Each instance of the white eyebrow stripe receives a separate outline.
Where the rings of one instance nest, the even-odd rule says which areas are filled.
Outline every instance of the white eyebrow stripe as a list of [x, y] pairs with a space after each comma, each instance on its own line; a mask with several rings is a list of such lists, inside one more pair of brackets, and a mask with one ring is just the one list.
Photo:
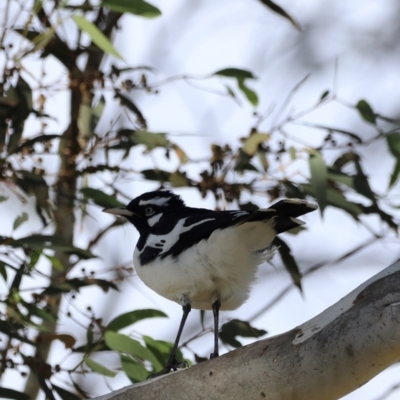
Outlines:
[[155, 198], [147, 200], [140, 200], [139, 204], [140, 206], [144, 205], [148, 205], [148, 204], [152, 205], [161, 206], [167, 206], [167, 204], [172, 197], [159, 197]]

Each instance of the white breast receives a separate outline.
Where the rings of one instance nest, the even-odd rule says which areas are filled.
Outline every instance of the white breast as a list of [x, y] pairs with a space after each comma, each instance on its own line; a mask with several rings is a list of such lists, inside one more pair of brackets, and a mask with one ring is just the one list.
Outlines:
[[184, 297], [189, 300], [193, 308], [200, 309], [210, 309], [213, 302], [219, 299], [221, 303], [221, 310], [230, 310], [238, 308], [248, 298], [251, 285], [254, 280], [258, 265], [272, 257], [273, 250], [259, 251], [268, 247], [275, 235], [273, 223], [255, 222], [241, 225], [237, 227], [214, 231], [208, 240], [203, 240], [196, 245], [184, 251], [176, 259], [170, 256], [162, 259], [157, 259], [141, 267], [139, 260], [139, 251], [135, 248], [134, 257], [134, 265], [138, 275], [145, 284], [160, 295], [181, 304]]

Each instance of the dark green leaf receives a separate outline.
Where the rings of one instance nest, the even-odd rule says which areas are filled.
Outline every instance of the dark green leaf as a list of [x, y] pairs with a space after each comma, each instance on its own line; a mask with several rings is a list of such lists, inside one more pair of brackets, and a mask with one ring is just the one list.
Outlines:
[[152, 18], [157, 17], [161, 15], [161, 11], [156, 7], [142, 0], [103, 0], [102, 5], [116, 12], [126, 13], [125, 12], [140, 16], [147, 18]]
[[283, 181], [281, 182], [285, 189], [285, 196], [289, 198], [293, 198], [304, 199], [305, 195], [299, 186], [290, 181]]
[[239, 88], [246, 97], [249, 102], [255, 107], [258, 105], [258, 97], [256, 93], [245, 84], [245, 78], [238, 78], [238, 86]]
[[8, 197], [2, 196], [0, 196], [0, 202], [4, 202], [4, 201], [8, 200]]
[[16, 218], [13, 225], [13, 230], [15, 230], [22, 224], [27, 221], [29, 217], [27, 213], [25, 212], [24, 212]]
[[72, 18], [80, 30], [88, 34], [94, 44], [95, 44], [102, 50], [106, 53], [110, 54], [122, 60], [123, 58], [115, 48], [108, 38], [91, 22], [84, 17], [80, 15], [74, 15]]
[[88, 198], [92, 199], [94, 203], [102, 207], [122, 207], [123, 205], [122, 203], [118, 201], [115, 197], [109, 195], [97, 189], [87, 187], [80, 190], [83, 195]]
[[14, 247], [20, 247], [29, 246], [38, 249], [47, 248], [64, 252], [68, 254], [74, 254], [83, 259], [87, 259], [96, 257], [93, 254], [86, 250], [76, 247], [65, 242], [65, 240], [56, 236], [46, 235], [38, 235], [35, 234], [16, 240], [9, 237], [0, 237], [0, 244], [6, 245]]
[[340, 170], [350, 162], [356, 161], [354, 160], [358, 158], [358, 155], [352, 151], [341, 154], [335, 161], [334, 160], [333, 167], [338, 169]]
[[389, 149], [389, 150], [395, 158], [400, 159], [400, 134], [396, 132], [397, 133], [393, 133], [386, 135], [386, 139]]
[[236, 336], [257, 338], [267, 333], [266, 331], [257, 329], [251, 326], [249, 322], [236, 319], [233, 319], [227, 323], [223, 324], [219, 333], [219, 337], [221, 341], [232, 346], [236, 348], [243, 346], [236, 338]]
[[239, 172], [242, 173], [246, 170], [254, 171], [258, 172], [257, 168], [252, 164], [251, 165], [250, 160], [253, 158], [247, 154], [241, 149], [239, 149], [239, 151], [238, 155], [234, 169]]
[[[154, 339], [148, 336], [143, 335], [143, 339], [145, 342], [147, 347], [154, 355], [157, 358], [161, 365], [165, 365], [172, 351], [173, 347], [173, 343]], [[178, 348], [176, 355], [177, 360], [183, 360], [184, 358], [180, 350]]]
[[399, 176], [400, 170], [400, 159], [398, 159], [395, 164], [393, 171], [390, 178], [389, 187], [390, 189], [397, 181]]
[[151, 150], [157, 147], [161, 147], [164, 148], [169, 146], [170, 142], [166, 137], [166, 133], [154, 133], [146, 131], [138, 130], [131, 133], [130, 139], [133, 143], [137, 144], [141, 144], [146, 145], [147, 149]]
[[212, 75], [222, 76], [226, 77], [230, 77], [238, 79], [242, 78], [247, 79], [256, 79], [256, 78], [251, 71], [235, 68], [226, 68], [213, 73]]
[[25, 400], [30, 400], [30, 396], [28, 395], [12, 389], [1, 387], [0, 388], [0, 396], [2, 399], [6, 399]]
[[359, 193], [371, 200], [372, 202], [376, 202], [376, 196], [374, 192], [373, 192], [371, 188], [367, 177], [363, 171], [360, 161], [359, 157], [358, 156], [355, 160], [356, 169], [358, 174], [354, 176], [354, 189]]
[[291, 276], [293, 282], [302, 292], [301, 281], [301, 275], [296, 261], [291, 253], [291, 250], [287, 244], [279, 237], [275, 237], [274, 244], [277, 248], [280, 255], [283, 263], [286, 269]]
[[66, 390], [66, 389], [60, 387], [53, 384], [52, 383], [52, 387], [61, 398], [63, 400], [79, 400], [82, 398], [75, 394]]
[[107, 345], [110, 349], [123, 353], [127, 353], [133, 356], [137, 357], [141, 359], [150, 361], [155, 369], [161, 369], [163, 366], [149, 349], [145, 347], [139, 342], [125, 335], [121, 334], [111, 331], [106, 331], [104, 338]]
[[17, 322], [13, 322], [0, 320], [0, 331], [10, 337], [32, 345], [34, 345], [34, 343], [27, 338], [18, 333], [18, 330], [23, 329], [24, 325], [21, 324]]
[[7, 275], [6, 264], [1, 261], [0, 262], [0, 274], [3, 278], [5, 282], [6, 284], [7, 282]]
[[330, 92], [331, 91], [327, 90], [323, 92], [320, 98], [320, 101], [324, 100], [329, 94]]
[[93, 107], [92, 112], [90, 124], [91, 131], [94, 132], [103, 113], [105, 106], [105, 99], [103, 95], [102, 95], [99, 100], [95, 107]]
[[140, 124], [143, 129], [146, 129], [147, 125], [146, 119], [145, 118], [142, 113], [139, 109], [133, 102], [131, 99], [117, 91], [115, 93], [115, 97], [119, 99], [121, 105], [126, 107], [135, 114], [137, 118], [137, 122]]
[[149, 170], [145, 170], [141, 171], [141, 174], [148, 180], [153, 180], [161, 182], [168, 182], [171, 174], [167, 171], [160, 170], [148, 169]]
[[361, 100], [357, 103], [356, 107], [359, 112], [361, 116], [364, 120], [373, 124], [376, 124], [376, 116], [371, 107], [365, 100]]
[[349, 187], [350, 188], [354, 189], [354, 177], [337, 170], [328, 167], [328, 176], [330, 180], [343, 184]]
[[394, 221], [393, 216], [390, 215], [385, 212], [378, 207], [377, 203], [375, 203], [370, 206], [368, 206], [360, 205], [360, 206], [365, 214], [378, 214], [382, 221], [386, 222], [397, 234], [398, 230], [398, 224]]
[[52, 266], [52, 267], [61, 272], [65, 271], [65, 267], [62, 263], [57, 257], [48, 255], [44, 253], [41, 254], [48, 259], [51, 262]]
[[89, 278], [85, 278], [81, 279], [77, 278], [72, 278], [59, 283], [54, 283], [47, 287], [42, 293], [44, 295], [49, 295], [47, 296], [55, 295], [61, 293], [66, 293], [72, 290], [77, 291], [81, 288], [93, 285], [98, 285], [105, 293], [110, 289], [118, 290], [118, 288], [113, 282], [101, 279]]
[[131, 381], [134, 383], [140, 382], [146, 380], [149, 374], [149, 373], [144, 366], [127, 355], [121, 354], [121, 365], [122, 369]]
[[140, 309], [142, 310], [137, 310], [125, 313], [120, 315], [115, 318], [106, 326], [106, 330], [117, 331], [124, 328], [144, 319], [150, 318], [167, 317], [167, 315], [159, 310], [151, 309]]
[[313, 188], [315, 195], [317, 201], [320, 209], [321, 215], [323, 215], [323, 212], [327, 204], [327, 170], [326, 165], [322, 156], [320, 152], [315, 150], [310, 152], [309, 163], [311, 176], [310, 183]]
[[273, 11], [290, 21], [294, 27], [300, 31], [301, 31], [301, 27], [298, 21], [297, 21], [292, 17], [283, 9], [278, 5], [270, 0], [260, 0], [263, 4]]
[[115, 377], [117, 373], [96, 362], [93, 360], [86, 358], [85, 361], [86, 365], [93, 371], [105, 376], [111, 377]]

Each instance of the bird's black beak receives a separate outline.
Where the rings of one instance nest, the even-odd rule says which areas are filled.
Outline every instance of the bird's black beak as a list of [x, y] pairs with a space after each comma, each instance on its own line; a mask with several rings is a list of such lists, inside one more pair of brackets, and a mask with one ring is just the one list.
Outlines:
[[108, 213], [115, 215], [129, 217], [130, 217], [136, 214], [128, 210], [124, 207], [119, 207], [121, 208], [106, 208], [102, 210], [103, 212]]

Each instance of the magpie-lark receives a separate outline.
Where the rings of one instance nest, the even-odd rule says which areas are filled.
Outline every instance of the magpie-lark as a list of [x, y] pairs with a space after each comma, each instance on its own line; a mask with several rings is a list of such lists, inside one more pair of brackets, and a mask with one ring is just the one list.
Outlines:
[[280, 201], [266, 209], [260, 209], [254, 212], [244, 211], [215, 211], [204, 209], [187, 207], [180, 197], [170, 191], [165, 190], [145, 193], [134, 199], [126, 207], [103, 209], [107, 213], [123, 216], [136, 227], [140, 236], [133, 255], [135, 271], [145, 284], [160, 295], [183, 306], [183, 315], [172, 352], [164, 369], [155, 375], [165, 374], [182, 366], [176, 359], [176, 352], [182, 331], [191, 308], [206, 310], [212, 309], [214, 317], [214, 350], [210, 358], [218, 357], [218, 344], [219, 310], [233, 310], [243, 304], [247, 299], [259, 265], [272, 257], [274, 253], [271, 243], [276, 235], [304, 224], [296, 217], [315, 210], [317, 206], [300, 199], [288, 199]]

